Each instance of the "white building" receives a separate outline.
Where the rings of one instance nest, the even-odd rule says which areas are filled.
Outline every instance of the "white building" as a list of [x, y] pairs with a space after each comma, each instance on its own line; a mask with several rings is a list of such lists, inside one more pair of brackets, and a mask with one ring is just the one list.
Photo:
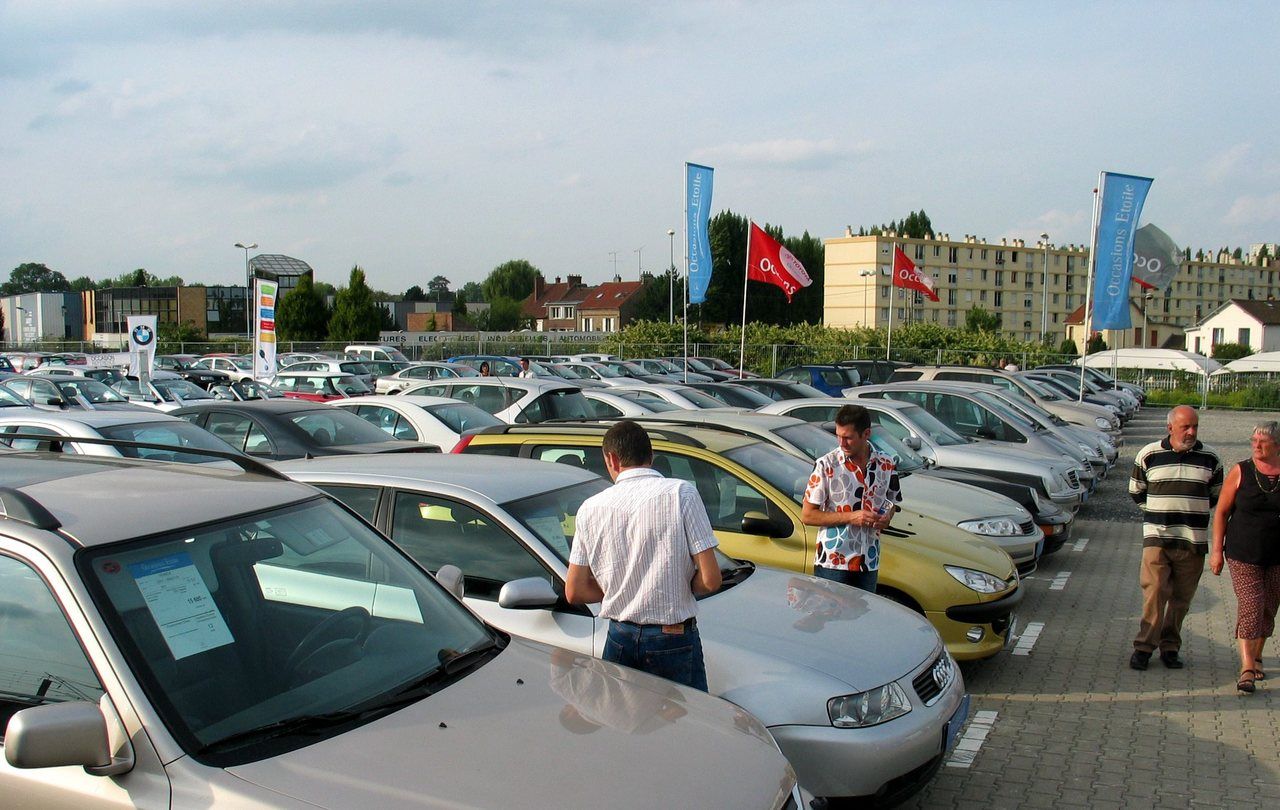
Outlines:
[[1186, 346], [1189, 350], [1207, 355], [1211, 354], [1214, 346], [1224, 343], [1237, 343], [1248, 346], [1256, 353], [1280, 350], [1280, 302], [1269, 300], [1232, 299], [1213, 311], [1198, 323], [1186, 330]]

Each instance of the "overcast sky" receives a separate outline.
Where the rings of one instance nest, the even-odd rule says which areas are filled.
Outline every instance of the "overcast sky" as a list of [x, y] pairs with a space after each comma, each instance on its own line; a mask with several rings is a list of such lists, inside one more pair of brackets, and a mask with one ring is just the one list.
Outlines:
[[684, 161], [715, 167], [713, 207], [823, 238], [925, 209], [939, 232], [1034, 240], [1045, 230], [1056, 244], [1088, 241], [1092, 189], [1100, 169], [1155, 177], [1143, 216], [1192, 249], [1280, 241], [1280, 60], [1276, 58], [1277, 3], [879, 2], [484, 2], [272, 0], [0, 0], [0, 281], [20, 262], [43, 262], [68, 277], [104, 278], [137, 268], [212, 284], [243, 281], [242, 241], [310, 262], [320, 279], [341, 285], [358, 262], [374, 287], [397, 293], [441, 273], [457, 287], [511, 258], [527, 258], [549, 277], [574, 273], [599, 283], [617, 271], [627, 278], [667, 266], [670, 227], [682, 262]]

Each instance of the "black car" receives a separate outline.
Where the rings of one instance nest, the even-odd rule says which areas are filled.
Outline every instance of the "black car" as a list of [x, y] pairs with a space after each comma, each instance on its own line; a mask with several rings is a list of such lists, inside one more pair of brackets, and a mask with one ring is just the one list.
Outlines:
[[751, 378], [746, 379], [726, 381], [728, 385], [745, 387], [765, 395], [773, 401], [788, 399], [797, 399], [819, 397], [827, 397], [827, 393], [806, 383], [789, 380], [766, 378]]
[[689, 387], [696, 389], [722, 402], [727, 406], [755, 409], [771, 404], [774, 400], [768, 396], [743, 385], [731, 385], [725, 382], [702, 383], [690, 382]]
[[188, 420], [212, 433], [235, 448], [256, 457], [280, 460], [330, 455], [401, 452], [439, 452], [439, 447], [423, 443], [389, 439], [384, 431], [352, 412], [322, 404], [293, 399], [270, 399], [242, 402], [214, 400], [208, 404], [177, 409], [172, 414]]
[[163, 355], [155, 357], [155, 366], [160, 369], [178, 374], [182, 378], [206, 390], [216, 385], [227, 385], [231, 380], [230, 375], [225, 372], [201, 367], [194, 367], [191, 362], [198, 357], [191, 355]]

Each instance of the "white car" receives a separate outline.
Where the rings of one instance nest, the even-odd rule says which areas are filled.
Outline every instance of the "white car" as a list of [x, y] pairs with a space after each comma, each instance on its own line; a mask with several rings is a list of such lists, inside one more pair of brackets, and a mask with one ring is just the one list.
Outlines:
[[643, 384], [638, 386], [629, 387], [617, 393], [622, 396], [634, 399], [637, 394], [662, 400], [681, 410], [722, 409], [729, 406], [706, 393], [685, 385]]
[[379, 377], [375, 380], [374, 389], [376, 394], [395, 394], [422, 382], [440, 379], [479, 377], [479, 372], [469, 366], [459, 363], [431, 362], [420, 362], [392, 374]]
[[370, 369], [358, 360], [323, 359], [296, 362], [288, 367], [288, 372], [329, 372], [345, 374], [355, 376], [371, 388], [374, 384], [374, 376]]
[[481, 427], [503, 424], [499, 419], [471, 404], [448, 398], [412, 395], [383, 395], [331, 401], [330, 405], [351, 411], [396, 438], [433, 444], [446, 453], [456, 445], [460, 435], [465, 431]]
[[620, 394], [627, 389], [619, 388], [606, 389], [584, 388], [581, 395], [589, 402], [594, 418], [628, 418], [651, 415], [676, 408], [665, 401], [647, 396], [629, 397]]
[[643, 384], [644, 381], [622, 375], [610, 368], [594, 361], [569, 361], [559, 364], [568, 368], [584, 379], [596, 380], [610, 387], [632, 386]]
[[254, 378], [254, 364], [250, 357], [203, 357], [191, 363], [191, 367], [209, 369], [225, 372], [235, 381]]
[[401, 395], [415, 394], [450, 398], [473, 404], [508, 424], [535, 423], [555, 419], [592, 419], [594, 415], [580, 388], [568, 382], [550, 378], [531, 378], [481, 377], [427, 382], [406, 389]]
[[171, 372], [157, 371], [147, 380], [129, 376], [112, 385], [115, 390], [131, 402], [164, 411], [172, 411], [200, 400], [214, 400], [214, 396], [203, 389]]
[[[718, 554], [724, 587], [698, 601], [698, 623], [705, 651], [709, 690], [759, 717], [797, 771], [801, 787], [817, 796], [869, 796], [883, 789], [899, 800], [928, 780], [954, 740], [968, 712], [962, 674], [928, 620], [888, 599], [805, 575], [763, 568]], [[610, 623], [599, 616], [599, 604], [582, 607], [565, 604], [562, 595], [576, 512], [586, 498], [609, 487], [609, 482], [586, 470], [566, 464], [479, 456], [420, 456], [416, 458], [326, 458], [275, 465], [290, 476], [330, 492], [376, 526], [422, 566], [433, 571], [452, 564], [463, 571], [465, 603], [487, 621], [511, 633], [599, 658]]]
[[[233, 448], [212, 434], [183, 419], [150, 409], [140, 408], [133, 411], [80, 411], [61, 413], [34, 411], [26, 413], [0, 412], [0, 443], [17, 450], [40, 450], [93, 456], [138, 458], [189, 463], [219, 462], [217, 457], [180, 452], [183, 447], [233, 453]], [[119, 447], [74, 439], [107, 439], [164, 445], [174, 449]], [[15, 433], [30, 437], [39, 436], [50, 438], [12, 438]]]

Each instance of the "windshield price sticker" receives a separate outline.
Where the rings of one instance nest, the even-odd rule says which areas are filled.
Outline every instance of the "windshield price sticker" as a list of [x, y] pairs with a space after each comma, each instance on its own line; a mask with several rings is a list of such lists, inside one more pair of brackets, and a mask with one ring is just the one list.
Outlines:
[[231, 643], [234, 639], [207, 586], [187, 552], [178, 553], [129, 565], [129, 569], [175, 660]]

